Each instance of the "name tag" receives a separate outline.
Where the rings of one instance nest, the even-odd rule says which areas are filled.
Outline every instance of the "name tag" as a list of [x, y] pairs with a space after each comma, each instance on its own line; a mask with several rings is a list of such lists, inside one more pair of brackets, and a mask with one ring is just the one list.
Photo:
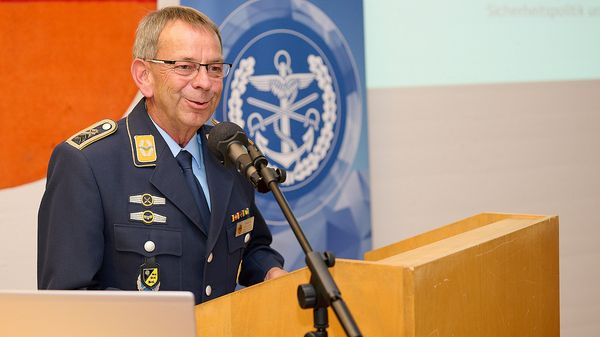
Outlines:
[[236, 225], [236, 232], [235, 236], [237, 237], [245, 234], [253, 230], [254, 222], [254, 216], [248, 218], [238, 222]]

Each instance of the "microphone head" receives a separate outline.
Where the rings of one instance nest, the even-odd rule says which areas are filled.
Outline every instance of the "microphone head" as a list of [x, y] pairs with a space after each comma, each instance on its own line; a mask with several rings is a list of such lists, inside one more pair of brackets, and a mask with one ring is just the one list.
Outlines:
[[207, 144], [209, 150], [217, 159], [226, 164], [229, 162], [228, 148], [231, 143], [237, 142], [247, 147], [248, 145], [248, 140], [242, 128], [235, 123], [224, 121], [214, 126], [209, 133]]

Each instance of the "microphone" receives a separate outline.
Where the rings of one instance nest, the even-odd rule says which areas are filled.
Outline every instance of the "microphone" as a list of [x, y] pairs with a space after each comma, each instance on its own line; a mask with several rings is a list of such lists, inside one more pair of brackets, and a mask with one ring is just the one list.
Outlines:
[[207, 145], [210, 152], [227, 167], [233, 167], [248, 179], [255, 187], [259, 186], [261, 179], [260, 175], [254, 166], [251, 158], [248, 152], [249, 141], [245, 133], [237, 124], [230, 122], [222, 122], [215, 125], [209, 133]]

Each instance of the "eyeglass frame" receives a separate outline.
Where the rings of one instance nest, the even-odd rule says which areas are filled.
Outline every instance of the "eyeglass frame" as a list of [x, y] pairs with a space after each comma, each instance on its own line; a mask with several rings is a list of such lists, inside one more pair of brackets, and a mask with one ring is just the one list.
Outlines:
[[[197, 65], [194, 76], [198, 74], [200, 70], [200, 67], [204, 67], [206, 70], [209, 77], [217, 79], [221, 79], [227, 77], [231, 71], [232, 65], [231, 63], [221, 62], [214, 62], [206, 64], [189, 60], [174, 60], [152, 59], [142, 59], [145, 61], [150, 62], [155, 64], [174, 65], [178, 62], [184, 62], [191, 63]], [[227, 74], [218, 77], [212, 76], [208, 69], [208, 66], [213, 65], [227, 65], [228, 67]], [[183, 75], [179, 74], [177, 75], [184, 76], [188, 76], [193, 77], [192, 74], [188, 75]]]

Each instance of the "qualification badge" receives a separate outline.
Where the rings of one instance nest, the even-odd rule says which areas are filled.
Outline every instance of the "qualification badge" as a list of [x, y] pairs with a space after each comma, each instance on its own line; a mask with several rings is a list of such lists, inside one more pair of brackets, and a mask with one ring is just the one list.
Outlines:
[[137, 286], [138, 290], [143, 291], [158, 291], [160, 286], [160, 269], [159, 265], [155, 262], [155, 258], [153, 257], [151, 258], [147, 258], [144, 263], [140, 267], [140, 271], [137, 282]]

